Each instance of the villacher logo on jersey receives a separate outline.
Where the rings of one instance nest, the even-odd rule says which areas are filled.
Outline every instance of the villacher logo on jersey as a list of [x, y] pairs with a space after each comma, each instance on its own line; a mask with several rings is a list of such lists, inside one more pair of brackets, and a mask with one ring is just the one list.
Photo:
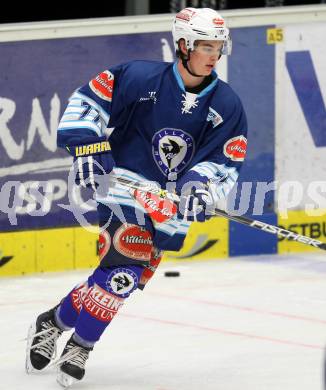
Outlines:
[[243, 161], [246, 154], [247, 144], [247, 140], [244, 136], [240, 136], [234, 137], [230, 139], [224, 144], [223, 151], [225, 156], [229, 158], [233, 161]]
[[114, 76], [110, 71], [106, 70], [105, 71], [99, 74], [93, 79], [89, 82], [89, 86], [94, 93], [102, 99], [108, 101], [112, 101], [114, 82]]
[[175, 213], [177, 212], [177, 208], [175, 204], [169, 200], [160, 197], [155, 194], [138, 190], [135, 190], [134, 195], [135, 199], [143, 206], [148, 213], [151, 218], [156, 222], [160, 223], [168, 220], [172, 218]]
[[150, 101], [152, 100], [154, 103], [155, 105], [157, 101], [156, 92], [157, 91], [150, 91], [148, 92], [149, 96], [150, 97], [141, 97], [139, 100], [139, 102]]

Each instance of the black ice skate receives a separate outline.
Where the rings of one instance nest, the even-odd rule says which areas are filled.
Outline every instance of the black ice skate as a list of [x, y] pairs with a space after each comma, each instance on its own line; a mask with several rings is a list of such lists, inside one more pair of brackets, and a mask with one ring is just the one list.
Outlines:
[[72, 336], [68, 341], [60, 358], [55, 364], [58, 366], [57, 378], [57, 382], [62, 386], [66, 388], [70, 386], [77, 381], [81, 380], [85, 374], [85, 364], [89, 356], [89, 352], [94, 348], [87, 348], [80, 345], [74, 341]]
[[62, 332], [62, 331], [57, 325], [55, 321], [55, 310], [58, 306], [39, 315], [34, 323], [30, 326], [27, 338], [26, 363], [25, 369], [28, 374], [36, 370], [43, 370], [50, 362], [50, 361], [56, 357], [56, 343]]

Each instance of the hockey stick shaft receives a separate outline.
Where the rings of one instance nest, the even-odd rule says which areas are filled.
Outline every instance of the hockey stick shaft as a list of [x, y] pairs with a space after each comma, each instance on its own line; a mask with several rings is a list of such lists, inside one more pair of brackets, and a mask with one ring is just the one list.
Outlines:
[[[214, 211], [216, 216], [221, 216], [231, 220], [268, 233], [273, 234], [286, 239], [299, 242], [322, 250], [326, 250], [326, 244], [320, 241], [307, 236], [301, 235], [292, 231], [286, 230], [279, 226], [270, 224], [260, 221], [241, 216], [232, 215], [220, 209], [216, 208]], [[121, 184], [133, 189], [155, 194], [179, 204], [180, 198], [177, 194], [171, 193], [165, 190], [162, 190], [158, 187], [147, 184], [112, 175], [109, 175], [111, 182]]]

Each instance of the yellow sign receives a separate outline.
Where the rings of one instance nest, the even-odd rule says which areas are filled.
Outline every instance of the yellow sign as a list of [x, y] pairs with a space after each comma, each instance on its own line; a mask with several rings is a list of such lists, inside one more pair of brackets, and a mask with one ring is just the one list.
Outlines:
[[271, 28], [267, 29], [267, 44], [275, 44], [281, 42], [283, 42], [284, 37], [283, 33], [283, 29], [279, 28]]
[[67, 228], [3, 233], [0, 234], [0, 276], [20, 275], [38, 272], [60, 271], [85, 268], [96, 267], [99, 262], [97, 252], [97, 248], [98, 234], [92, 233], [87, 231], [81, 227]]
[[225, 218], [214, 217], [204, 223], [192, 223], [183, 246], [179, 252], [165, 252], [163, 259], [167, 261], [172, 260], [202, 260], [222, 258], [228, 257], [229, 224], [227, 219]]
[[37, 272], [36, 267], [36, 249], [35, 232], [9, 232], [0, 234], [0, 276], [20, 275]]
[[[326, 215], [318, 216], [310, 216], [303, 210], [298, 211], [292, 211], [288, 212], [288, 218], [278, 218], [278, 225], [284, 228], [284, 229], [292, 231], [301, 235], [313, 238], [322, 242], [326, 242]], [[312, 247], [312, 246], [289, 240], [283, 239], [279, 239], [278, 246], [278, 253], [306, 252], [315, 251], [320, 251], [320, 249]]]
[[[66, 228], [4, 233], [0, 233], [0, 276], [23, 275], [38, 272], [60, 271], [87, 268], [95, 268], [99, 263], [97, 251], [98, 234], [89, 232], [81, 227]], [[166, 252], [163, 260], [191, 260], [225, 258], [228, 254], [228, 232], [229, 228], [227, 218], [214, 218], [204, 223], [192, 223], [183, 247], [179, 252]]]

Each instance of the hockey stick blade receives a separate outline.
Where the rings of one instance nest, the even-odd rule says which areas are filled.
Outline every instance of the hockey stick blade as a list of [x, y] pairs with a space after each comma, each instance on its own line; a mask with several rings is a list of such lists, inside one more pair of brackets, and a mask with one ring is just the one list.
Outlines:
[[[241, 216], [236, 216], [216, 208], [214, 216], [221, 216], [234, 221], [248, 226], [289, 240], [299, 242], [322, 250], [326, 250], [326, 244], [320, 241], [307, 236], [301, 235], [295, 232], [284, 229], [279, 226], [270, 224], [260, 221]], [[164, 197], [178, 204], [181, 198], [176, 194], [170, 193], [166, 190], [162, 190], [159, 186], [153, 184], [135, 181], [110, 174], [109, 177], [109, 182], [113, 184], [120, 184], [133, 189], [145, 191]]]

